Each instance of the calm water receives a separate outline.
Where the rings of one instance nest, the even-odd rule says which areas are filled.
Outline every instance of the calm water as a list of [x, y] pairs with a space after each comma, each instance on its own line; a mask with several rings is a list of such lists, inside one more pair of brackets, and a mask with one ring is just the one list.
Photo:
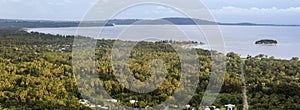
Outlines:
[[[235, 52], [239, 54], [243, 57], [248, 55], [255, 56], [259, 54], [265, 54], [269, 56], [274, 56], [277, 58], [289, 59], [293, 57], [300, 57], [300, 27], [279, 27], [257, 26], [219, 26], [222, 33], [225, 44], [226, 52]], [[89, 36], [96, 37], [88, 33], [95, 33], [100, 28], [104, 28], [103, 34], [97, 38], [116, 39], [123, 39], [117, 37], [121, 32], [128, 28], [128, 26], [116, 26], [114, 27], [85, 27], [79, 28], [85, 32], [84, 36]], [[67, 35], [75, 35], [76, 33], [77, 27], [72, 27], [68, 28], [37, 28], [29, 29], [28, 31], [42, 32], [45, 33]], [[205, 37], [203, 35], [195, 26], [177, 26], [182, 30], [183, 30], [188, 37], [192, 40], [197, 40], [206, 43]], [[254, 42], [261, 39], [273, 39], [278, 41], [280, 43], [276, 46], [263, 46], [255, 45]], [[209, 48], [208, 44], [201, 47], [202, 48]], [[167, 40], [174, 39], [171, 37], [165, 39]], [[178, 30], [174, 30], [174, 33], [176, 33]], [[157, 25], [157, 29], [161, 28]], [[125, 40], [130, 40], [129, 38]]]

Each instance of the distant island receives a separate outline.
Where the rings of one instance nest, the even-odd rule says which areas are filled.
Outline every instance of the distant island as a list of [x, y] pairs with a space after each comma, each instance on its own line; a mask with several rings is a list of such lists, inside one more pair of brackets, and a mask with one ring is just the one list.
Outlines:
[[86, 27], [109, 26], [120, 25], [171, 25], [169, 24], [178, 25], [223, 25], [244, 26], [300, 26], [300, 25], [292, 25], [272, 24], [265, 24], [245, 23], [223, 23], [212, 21], [194, 18], [188, 18], [174, 17], [171, 17], [167, 18], [163, 18], [151, 20], [147, 19], [112, 19], [106, 20], [86, 21], [61, 21], [41, 20], [28, 20], [8, 19], [0, 19], [0, 28], [3, 27], [25, 28], [47, 28], [68, 27], [79, 27], [77, 26]]
[[258, 45], [277, 45], [278, 43], [278, 41], [270, 39], [261, 39], [263, 40], [256, 41], [255, 44]]

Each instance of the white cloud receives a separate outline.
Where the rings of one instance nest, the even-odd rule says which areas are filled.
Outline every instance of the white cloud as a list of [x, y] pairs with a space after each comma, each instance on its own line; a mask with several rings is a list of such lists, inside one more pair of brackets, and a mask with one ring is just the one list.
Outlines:
[[300, 7], [279, 8], [275, 7], [265, 8], [259, 8], [255, 7], [247, 8], [242, 8], [230, 6], [226, 6], [228, 7], [223, 7], [220, 9], [215, 9], [211, 10], [212, 14], [216, 17], [217, 21], [228, 22], [239, 22], [243, 21], [248, 22], [262, 23], [291, 24], [300, 24], [300, 21], [297, 19], [300, 19]]
[[[265, 23], [288, 24], [300, 24], [300, 2], [295, 0], [289, 0], [285, 1], [279, 0], [262, 0], [264, 1], [250, 0], [243, 1], [237, 0], [228, 0], [224, 1], [216, 0], [203, 0], [208, 4], [209, 8], [215, 8], [211, 10], [217, 21], [224, 22], [244, 22]], [[0, 12], [1, 18], [8, 18], [31, 19], [49, 19], [68, 20], [81, 19], [86, 13], [98, 0], [36, 0], [0, 0]], [[121, 13], [122, 17], [139, 18], [147, 17], [150, 18], [154, 18], [168, 16], [183, 16], [175, 10], [167, 7], [159, 6], [153, 5], [155, 6], [147, 6], [135, 7], [135, 9], [129, 9], [125, 12]], [[197, 13], [201, 12], [196, 5], [194, 6], [190, 6], [191, 3], [185, 3], [188, 1], [182, 1], [183, 8], [189, 6], [189, 10]], [[123, 0], [114, 0], [119, 3], [123, 3]], [[114, 7], [113, 5], [108, 7]]]
[[72, 1], [70, 0], [64, 0], [65, 3], [72, 3]]
[[20, 2], [22, 0], [11, 0], [14, 2]]
[[179, 17], [177, 16], [183, 16], [183, 15], [169, 7], [166, 7], [158, 5], [140, 5], [138, 6], [131, 7], [125, 10], [120, 13], [119, 14], [116, 18], [136, 18], [140, 19], [145, 18], [150, 19], [154, 19], [173, 16]]
[[285, 8], [281, 8], [281, 9], [276, 7], [266, 8], [259, 8], [255, 7], [249, 8], [241, 8], [237, 7], [227, 6], [228, 7], [224, 7], [220, 9], [214, 9], [211, 11], [215, 12], [219, 12], [217, 11], [222, 12], [226, 11], [229, 12], [227, 11], [236, 12], [246, 11], [248, 12], [253, 11], [258, 12], [256, 11], [265, 12], [292, 12], [290, 11], [295, 12], [300, 12], [300, 7], [295, 7]]
[[182, 15], [178, 12], [172, 9], [172, 8], [161, 6], [157, 6], [156, 9], [150, 10], [148, 11], [152, 11], [149, 13], [156, 14], [157, 16], [161, 15], [170, 16], [184, 16]]
[[0, 0], [0, 2], [4, 3], [8, 3], [11, 2], [12, 3], [21, 2], [21, 0]]
[[95, 2], [98, 0], [0, 0], [0, 19], [35, 19], [56, 20], [80, 20], [88, 10], [91, 6], [90, 4], [91, 2]]

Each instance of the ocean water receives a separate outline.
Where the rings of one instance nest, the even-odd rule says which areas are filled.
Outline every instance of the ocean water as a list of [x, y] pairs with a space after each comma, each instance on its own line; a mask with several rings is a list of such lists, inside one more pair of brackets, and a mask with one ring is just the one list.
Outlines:
[[[284, 59], [290, 59], [293, 57], [300, 57], [300, 27], [278, 26], [219, 26], [219, 30], [222, 34], [222, 38], [217, 40], [222, 40], [225, 44], [225, 48], [226, 52], [233, 52], [237, 53], [243, 57], [245, 57], [248, 55], [255, 56], [259, 54], [263, 54], [277, 58]], [[30, 32], [38, 32], [54, 34], [69, 35], [77, 35], [88, 36], [96, 38], [131, 40], [145, 40], [149, 39], [164, 40], [194, 40], [206, 43], [206, 45], [197, 46], [200, 48], [210, 49], [211, 46], [207, 40], [209, 36], [205, 36], [202, 30], [192, 25], [172, 26], [162, 26], [158, 25], [154, 26], [134, 26], [134, 27], [122, 25], [123, 26], [105, 27], [84, 27], [76, 28], [78, 27], [58, 28], [32, 28], [27, 30]], [[262, 39], [273, 39], [279, 41], [278, 45], [274, 46], [269, 46], [255, 45], [254, 42]], [[100, 28], [104, 31], [99, 32]], [[80, 32], [76, 32], [79, 28]], [[131, 35], [130, 39], [127, 35]], [[152, 27], [150, 28], [144, 28], [146, 27]]]

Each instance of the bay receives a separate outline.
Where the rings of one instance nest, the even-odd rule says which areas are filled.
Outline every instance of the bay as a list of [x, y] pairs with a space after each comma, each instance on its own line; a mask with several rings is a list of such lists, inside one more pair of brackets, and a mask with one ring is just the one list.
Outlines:
[[[274, 56], [275, 58], [286, 59], [290, 59], [293, 57], [300, 57], [300, 27], [286, 26], [218, 26], [222, 34], [223, 39], [219, 40], [224, 40], [226, 52], [233, 52], [237, 53], [243, 57], [245, 57], [248, 55], [255, 56], [260, 54], [264, 54], [270, 56]], [[131, 26], [121, 25], [122, 26], [104, 27], [82, 27], [52, 28], [31, 28], [27, 30], [30, 32], [39, 32], [52, 34], [69, 35], [76, 35], [76, 30], [78, 29], [81, 31], [83, 31], [82, 36], [85, 36], [108, 39], [119, 39], [123, 40], [125, 39], [118, 37]], [[198, 46], [199, 48], [210, 49], [210, 45], [208, 45], [207, 36], [204, 36], [204, 33], [195, 26], [191, 25], [181, 25], [176, 27], [178, 28], [186, 34], [188, 40], [195, 40], [206, 43], [207, 45]], [[275, 46], [269, 46], [255, 45], [254, 42], [262, 39], [272, 39], [276, 40], [280, 43]], [[161, 38], [157, 38], [160, 40], [175, 40], [178, 38], [172, 38], [172, 33], [169, 37]], [[99, 29], [103, 29], [103, 31], [99, 36], [95, 36], [95, 34], [88, 34], [90, 33], [94, 33], [99, 31]], [[171, 32], [175, 33], [179, 30], [169, 28], [171, 29], [165, 32]], [[164, 27], [162, 26], [156, 25], [157, 29]], [[129, 38], [124, 40], [130, 40]]]

